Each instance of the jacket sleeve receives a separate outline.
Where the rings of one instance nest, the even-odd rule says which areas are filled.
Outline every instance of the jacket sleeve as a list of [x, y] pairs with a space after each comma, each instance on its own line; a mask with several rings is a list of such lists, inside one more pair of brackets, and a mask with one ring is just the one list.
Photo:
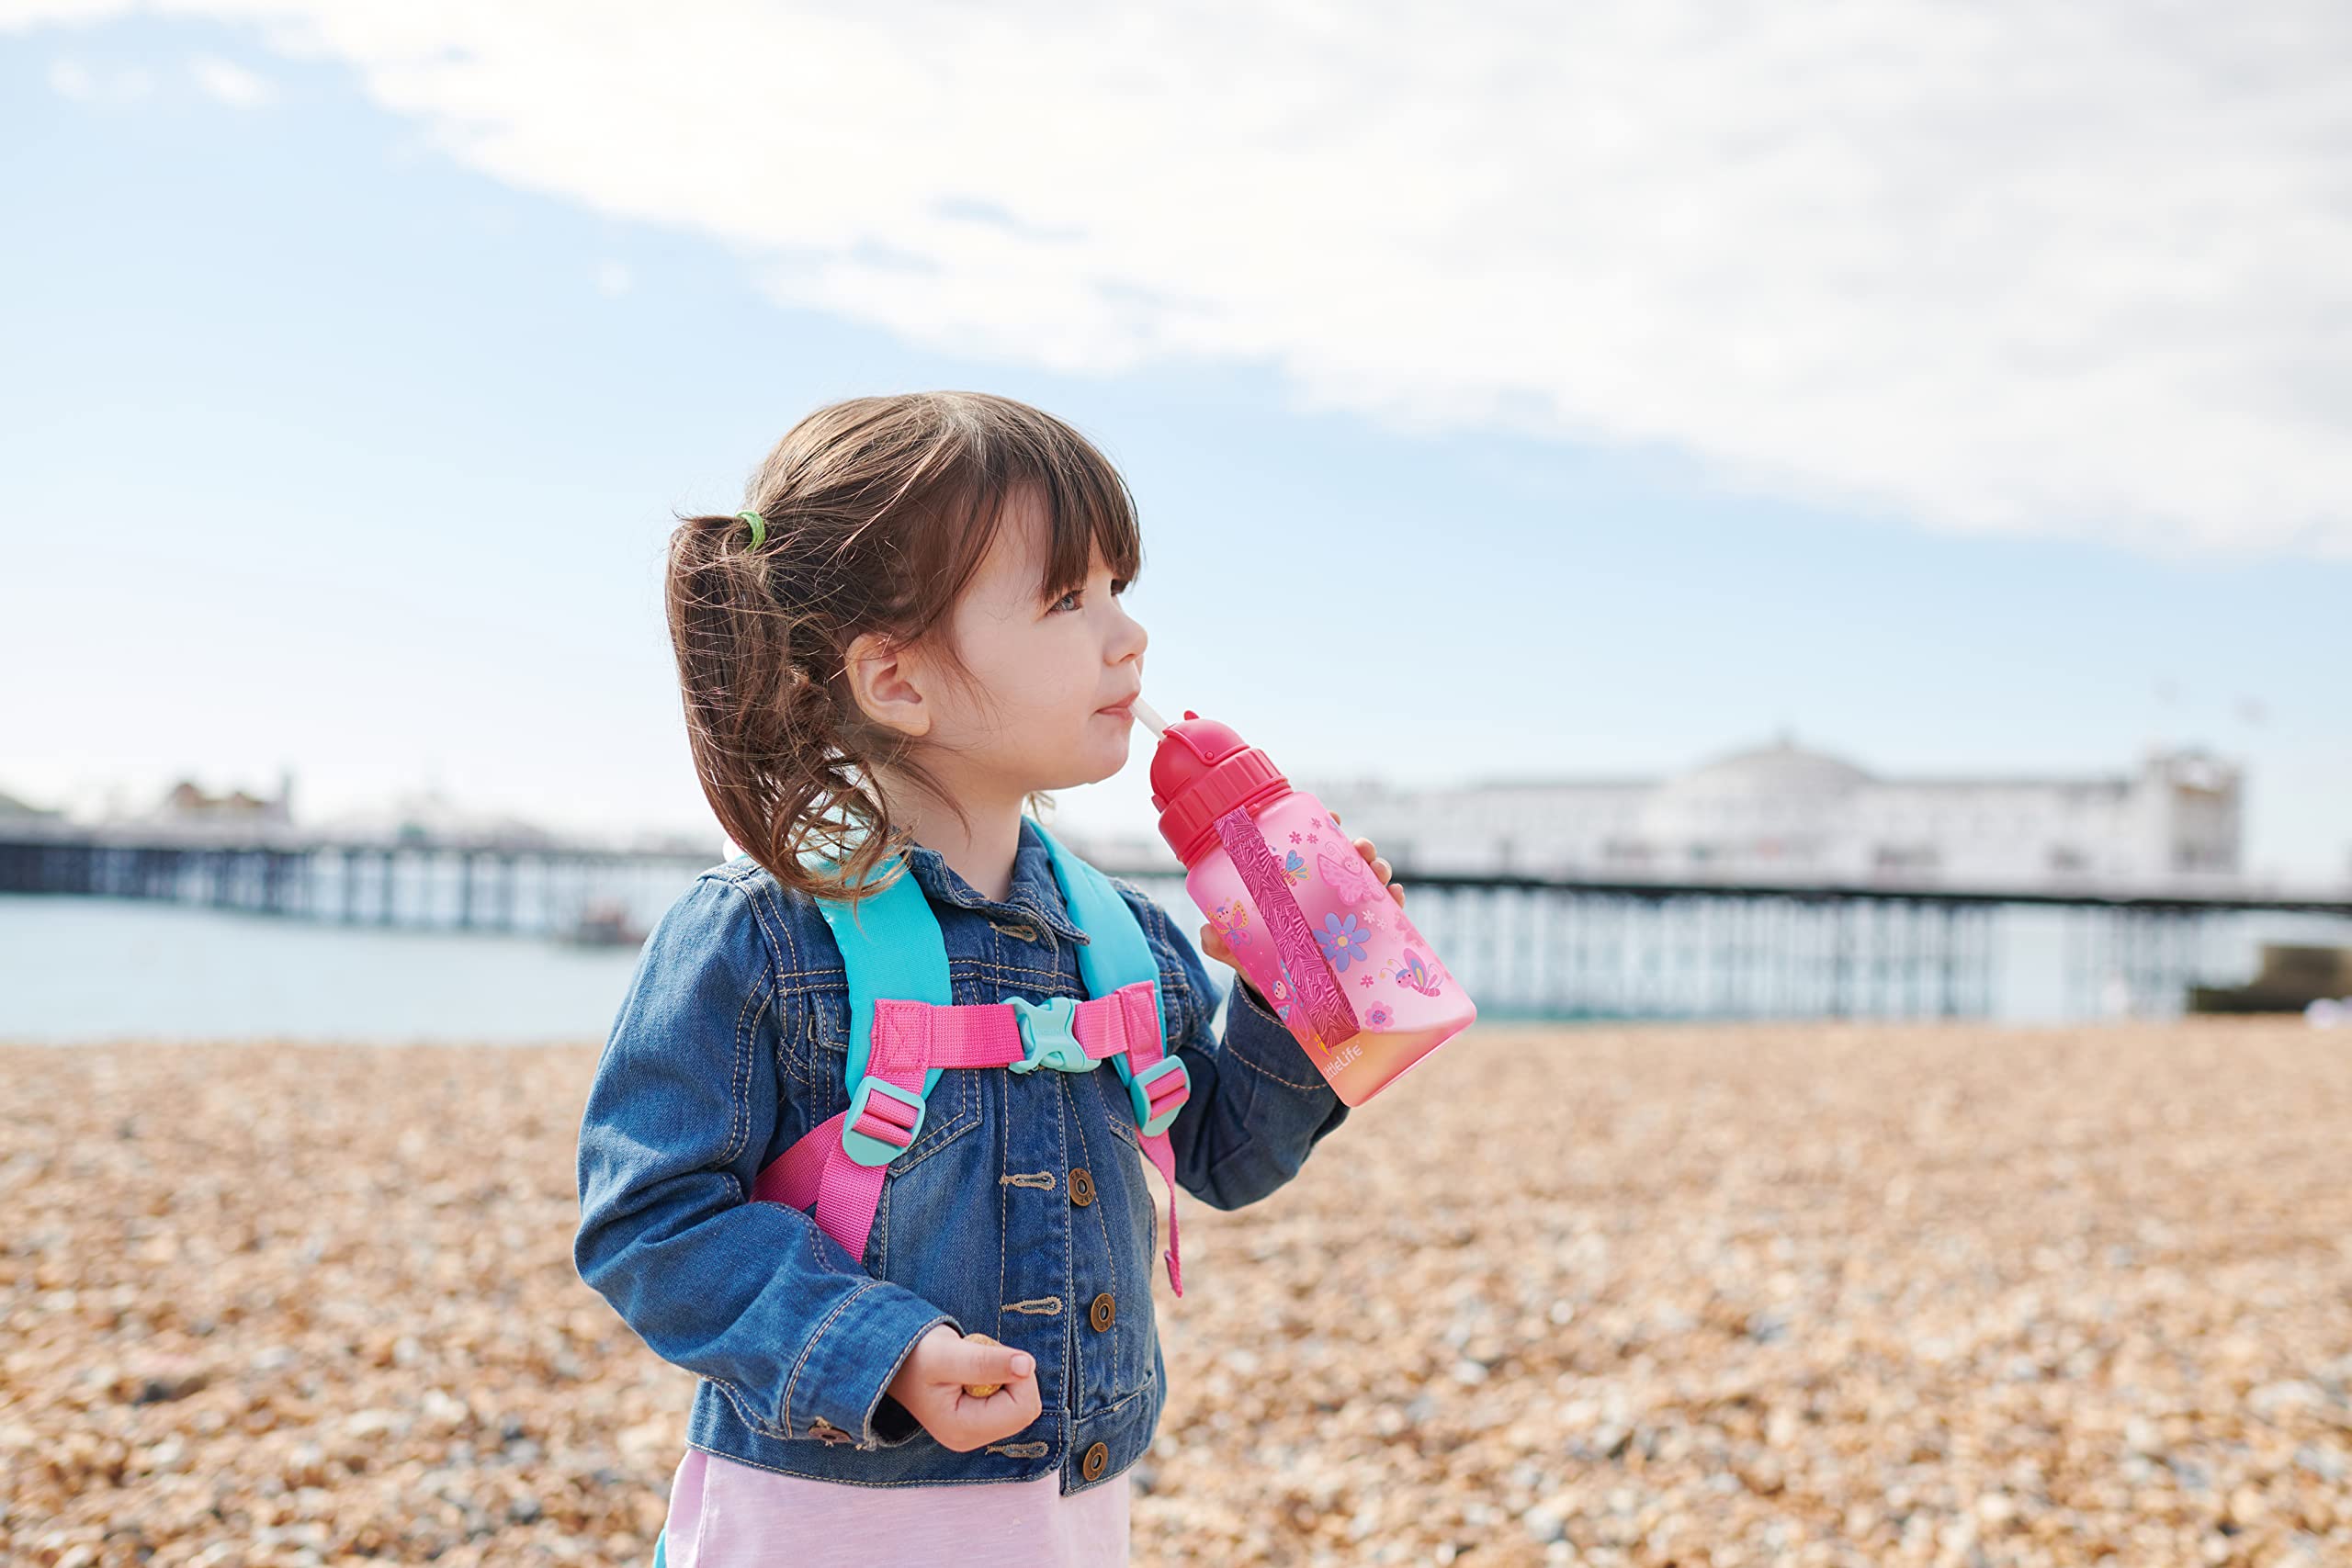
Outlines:
[[1158, 903], [1125, 879], [1112, 878], [1134, 909], [1159, 960], [1163, 1021], [1169, 1052], [1183, 1061], [1190, 1082], [1189, 1101], [1169, 1128], [1178, 1184], [1211, 1207], [1229, 1211], [1263, 1199], [1295, 1177], [1315, 1145], [1346, 1121], [1349, 1111], [1290, 1032], [1236, 976], [1220, 1035], [1215, 1020], [1222, 997], [1193, 945]]
[[713, 1382], [752, 1427], [774, 1438], [812, 1438], [820, 1423], [851, 1434], [861, 1447], [899, 1447], [922, 1428], [885, 1390], [922, 1335], [952, 1316], [899, 1285], [875, 1279], [806, 1213], [749, 1198], [779, 1121], [781, 1030], [796, 1026], [798, 993], [778, 984], [800, 966], [778, 966], [775, 943], [793, 940], [732, 881], [707, 875], [678, 898], [650, 932], [599, 1062], [583, 1112], [577, 1158], [581, 1222], [572, 1250], [577, 1272], [661, 1358]]

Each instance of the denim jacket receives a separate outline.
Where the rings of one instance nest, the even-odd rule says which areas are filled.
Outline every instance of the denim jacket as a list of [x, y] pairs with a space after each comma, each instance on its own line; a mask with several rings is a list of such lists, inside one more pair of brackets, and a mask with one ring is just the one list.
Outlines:
[[[663, 1359], [699, 1374], [686, 1434], [691, 1447], [795, 1476], [881, 1486], [1022, 1481], [1058, 1470], [1065, 1494], [1116, 1478], [1149, 1446], [1165, 1396], [1152, 1283], [1165, 1245], [1127, 1092], [1107, 1063], [1085, 1073], [946, 1068], [932, 1091], [921, 1136], [890, 1165], [864, 1258], [854, 1258], [806, 1213], [749, 1199], [757, 1173], [812, 1128], [844, 1110], [849, 1005], [840, 951], [818, 908], [744, 856], [702, 873], [650, 932], [600, 1059], [583, 1112], [577, 1167], [582, 1219], [573, 1247], [576, 1270]], [[1221, 999], [1193, 948], [1148, 895], [1115, 878], [1158, 958], [1165, 1043], [1189, 1072], [1191, 1098], [1169, 1128], [1179, 1186], [1211, 1207], [1231, 1211], [1280, 1189], [1348, 1111], [1285, 1027], [1237, 984], [1221, 1040], [1213, 1021]], [[1044, 841], [1024, 817], [1009, 897], [988, 900], [927, 847], [910, 848], [908, 864], [941, 923], [956, 1004], [1084, 996], [1077, 949], [1088, 940], [1068, 916]], [[941, 1322], [1033, 1353], [1043, 1415], [1027, 1429], [964, 1454], [944, 1448], [885, 1391], [917, 1342]]]

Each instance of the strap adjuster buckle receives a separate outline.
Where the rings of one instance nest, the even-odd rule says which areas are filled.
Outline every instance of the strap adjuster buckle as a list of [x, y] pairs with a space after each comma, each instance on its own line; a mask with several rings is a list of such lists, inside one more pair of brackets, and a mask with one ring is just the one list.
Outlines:
[[1182, 1061], [1171, 1055], [1150, 1066], [1134, 1072], [1127, 1084], [1140, 1134], [1150, 1137], [1164, 1132], [1189, 1098], [1189, 1073]]
[[842, 1146], [849, 1158], [861, 1166], [884, 1167], [919, 1137], [925, 1116], [925, 1101], [920, 1091], [910, 1091], [870, 1074], [863, 1078], [845, 1117], [842, 1135]]
[[1020, 998], [1002, 998], [1015, 1010], [1017, 1025], [1026, 1054], [1023, 1060], [1008, 1064], [1011, 1072], [1026, 1075], [1043, 1066], [1071, 1073], [1092, 1070], [1096, 1064], [1074, 1035], [1074, 1021], [1080, 999], [1064, 995], [1037, 1004]]

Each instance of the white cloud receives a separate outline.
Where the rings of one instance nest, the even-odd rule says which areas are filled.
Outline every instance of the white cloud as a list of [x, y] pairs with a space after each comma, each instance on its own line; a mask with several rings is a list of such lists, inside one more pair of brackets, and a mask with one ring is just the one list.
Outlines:
[[189, 62], [190, 73], [201, 90], [213, 98], [237, 108], [259, 107], [275, 99], [275, 90], [265, 78], [229, 61], [208, 55], [197, 57]]
[[[1686, 449], [1735, 480], [1967, 530], [2095, 535], [2155, 551], [2240, 548], [2352, 557], [2352, 17], [2328, 0], [2225, 8], [1908, 1], [1731, 12], [1694, 0], [1449, 7], [1229, 5], [1220, 9], [906, 6], [824, 13], [723, 0], [661, 9], [446, 0], [181, 0], [168, 8], [254, 22], [279, 51], [349, 61], [376, 96], [477, 169], [616, 215], [697, 231], [744, 249], [779, 300], [858, 317], [939, 346], [1089, 372], [1195, 356], [1277, 366], [1306, 402], [1426, 429], [1485, 427]], [[96, 15], [102, 3], [17, 3], [18, 18]]]
[[137, 66], [97, 72], [77, 61], [61, 58], [51, 62], [47, 77], [51, 89], [63, 98], [83, 103], [129, 103], [146, 98], [154, 85], [151, 73]]

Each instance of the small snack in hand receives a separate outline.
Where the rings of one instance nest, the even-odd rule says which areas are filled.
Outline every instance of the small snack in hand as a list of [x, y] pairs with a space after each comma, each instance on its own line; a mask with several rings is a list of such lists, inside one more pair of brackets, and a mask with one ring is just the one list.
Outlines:
[[[1001, 1384], [963, 1384], [965, 1393], [973, 1397], [985, 1399], [992, 1395], [1001, 1388]], [[980, 1332], [966, 1335], [967, 1339], [972, 1342], [992, 1345], [1001, 1343]]]

